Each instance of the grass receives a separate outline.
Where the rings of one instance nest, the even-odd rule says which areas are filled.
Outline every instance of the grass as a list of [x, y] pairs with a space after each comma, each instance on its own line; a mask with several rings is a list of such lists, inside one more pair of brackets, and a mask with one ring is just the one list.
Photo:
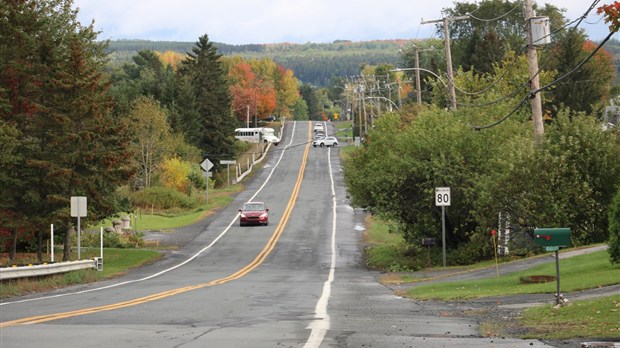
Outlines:
[[521, 321], [528, 329], [528, 333], [522, 338], [566, 339], [576, 337], [584, 337], [604, 339], [620, 339], [620, 294], [586, 301], [579, 301], [560, 308], [554, 308], [549, 305], [541, 307], [530, 308], [525, 312]]
[[[233, 195], [245, 189], [242, 184], [230, 185], [232, 186], [209, 191], [208, 203], [204, 203], [200, 208], [189, 212], [179, 212], [175, 213], [165, 212], [154, 212], [150, 213], [141, 210], [134, 214], [120, 214], [121, 216], [126, 215], [132, 215], [132, 227], [137, 231], [149, 230], [168, 231], [177, 228], [189, 225], [211, 214], [218, 208], [228, 205], [233, 199]], [[88, 230], [97, 230], [101, 227], [111, 226], [111, 218], [99, 224], [92, 226], [88, 226]]]
[[341, 138], [339, 137], [348, 138], [352, 138], [353, 136], [353, 129], [352, 131], [353, 123], [350, 121], [337, 121], [333, 122], [336, 128], [336, 132], [335, 136]]
[[381, 221], [369, 217], [366, 221], [369, 227], [365, 233], [364, 238], [369, 247], [365, 250], [365, 257], [367, 266], [374, 269], [380, 269], [392, 272], [407, 271], [412, 271], [421, 268], [419, 261], [411, 258], [407, 256], [407, 248], [401, 235], [395, 232], [391, 231], [389, 225]]
[[[498, 278], [493, 278], [422, 285], [411, 288], [407, 293], [408, 297], [419, 299], [438, 299], [445, 300], [468, 299], [504, 295], [544, 293], [556, 293], [556, 282], [533, 284], [522, 284], [519, 279], [524, 276], [539, 275], [548, 275], [555, 276], [555, 261], [545, 264], [536, 266], [527, 270], [503, 275]], [[616, 284], [620, 283], [620, 265], [611, 266], [607, 251], [600, 251], [593, 253], [560, 260], [560, 284], [562, 292], [575, 291]]]
[[[521, 338], [552, 339], [566, 339], [577, 338], [617, 340], [620, 336], [620, 294], [591, 300], [570, 302], [565, 306], [555, 309], [551, 305], [530, 308], [524, 311], [523, 316], [510, 325], [518, 326]], [[418, 299], [433, 299], [452, 300], [516, 294], [547, 293], [553, 294], [556, 290], [556, 282], [537, 284], [520, 284], [520, 277], [535, 275], [555, 275], [555, 261], [550, 263], [533, 267], [525, 271], [503, 275], [498, 278], [420, 285], [398, 293], [399, 295]], [[606, 250], [585, 255], [560, 260], [561, 291], [566, 292], [593, 288], [620, 283], [620, 265], [611, 266]], [[396, 264], [403, 264], [402, 240], [389, 231], [386, 224], [371, 218], [367, 222], [366, 242], [370, 245], [366, 252], [367, 261], [381, 266], [383, 270], [390, 270]], [[504, 336], [505, 328], [502, 322], [488, 320], [480, 323], [480, 335], [499, 337]], [[382, 281], [398, 283], [419, 281], [418, 273], [393, 273], [384, 275]], [[494, 267], [494, 261], [487, 261], [477, 264], [458, 268], [448, 267], [440, 270], [467, 272], [474, 269], [486, 267]]]
[[[103, 271], [100, 272], [93, 269], [86, 269], [37, 278], [27, 278], [2, 281], [0, 288], [0, 299], [4, 299], [16, 296], [20, 296], [41, 291], [47, 291], [72, 285], [95, 282], [125, 274], [128, 270], [136, 268], [155, 261], [161, 258], [162, 254], [158, 251], [142, 249], [104, 249], [104, 262]], [[86, 248], [82, 250], [81, 255], [83, 259], [87, 259], [99, 256], [100, 250], [97, 248]]]

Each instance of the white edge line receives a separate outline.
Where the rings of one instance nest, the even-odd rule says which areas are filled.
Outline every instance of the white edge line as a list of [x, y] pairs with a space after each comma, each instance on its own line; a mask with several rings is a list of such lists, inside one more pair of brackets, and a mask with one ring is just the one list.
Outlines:
[[333, 214], [332, 221], [331, 248], [331, 263], [328, 278], [324, 283], [322, 293], [316, 305], [315, 312], [315, 319], [307, 327], [312, 330], [303, 348], [319, 348], [327, 332], [330, 328], [330, 317], [327, 311], [328, 304], [331, 293], [331, 285], [335, 278], [336, 250], [336, 223], [337, 219], [336, 202], [336, 197], [331, 160], [331, 149], [328, 149], [328, 164], [331, 182], [332, 202], [332, 210]]

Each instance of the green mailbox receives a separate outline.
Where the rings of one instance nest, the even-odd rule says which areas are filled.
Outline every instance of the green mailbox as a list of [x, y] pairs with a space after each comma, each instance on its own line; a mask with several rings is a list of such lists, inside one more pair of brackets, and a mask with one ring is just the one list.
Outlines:
[[539, 246], [548, 247], [565, 247], [571, 244], [571, 232], [570, 228], [539, 228], [534, 230], [535, 241]]

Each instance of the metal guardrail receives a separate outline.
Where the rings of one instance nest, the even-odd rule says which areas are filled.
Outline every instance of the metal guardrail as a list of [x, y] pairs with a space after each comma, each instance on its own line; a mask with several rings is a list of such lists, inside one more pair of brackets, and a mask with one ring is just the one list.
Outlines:
[[102, 265], [102, 261], [99, 257], [89, 260], [72, 261], [38, 265], [13, 267], [4, 267], [0, 268], [0, 280], [5, 280], [41, 276], [67, 272], [81, 269], [94, 268], [99, 269]]

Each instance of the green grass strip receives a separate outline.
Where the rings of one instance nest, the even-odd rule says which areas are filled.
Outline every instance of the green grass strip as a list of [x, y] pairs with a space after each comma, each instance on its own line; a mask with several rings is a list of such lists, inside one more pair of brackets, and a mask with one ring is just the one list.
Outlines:
[[[408, 297], [419, 299], [439, 299], [443, 300], [466, 299], [494, 296], [541, 293], [556, 293], [556, 281], [537, 284], [524, 284], [520, 282], [521, 277], [536, 275], [548, 275], [555, 276], [555, 261], [546, 264], [535, 266], [528, 270], [501, 275], [497, 278], [492, 278], [421, 285], [410, 288], [407, 293]], [[560, 260], [560, 286], [561, 292], [575, 291], [616, 284], [620, 283], [620, 265], [612, 266], [609, 261], [609, 255], [605, 250], [593, 253]]]

